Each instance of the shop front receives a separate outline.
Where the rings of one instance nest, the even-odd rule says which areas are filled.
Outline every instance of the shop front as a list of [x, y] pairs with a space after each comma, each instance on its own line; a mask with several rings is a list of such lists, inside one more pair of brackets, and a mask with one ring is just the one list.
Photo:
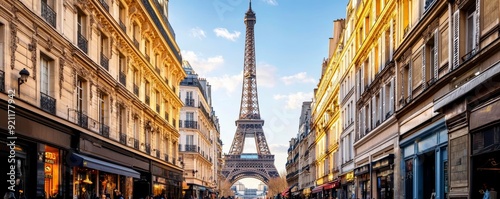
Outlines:
[[447, 186], [448, 166], [448, 154], [447, 150], [448, 146], [448, 134], [444, 118], [443, 118], [402, 139], [401, 140], [400, 145], [402, 153], [401, 165], [404, 165], [402, 173], [404, 174], [404, 198], [408, 199], [417, 198], [429, 198], [433, 197], [438, 198], [447, 198], [448, 192]]
[[389, 154], [381, 158], [372, 162], [372, 172], [376, 177], [376, 193], [378, 199], [394, 199], [394, 169], [393, 171], [394, 165], [394, 154]]
[[336, 198], [336, 188], [340, 186], [340, 181], [338, 180], [334, 180], [334, 181], [320, 185], [312, 189], [311, 192], [317, 199], [326, 198], [330, 197]]
[[154, 162], [151, 169], [152, 173], [152, 180], [153, 190], [152, 194], [155, 196], [163, 195], [164, 193], [167, 198], [181, 198], [181, 187], [182, 189], [181, 180], [181, 171], [176, 171], [163, 164]]
[[72, 194], [70, 190], [70, 174], [69, 167], [65, 164], [64, 159], [71, 144], [71, 129], [42, 117], [39, 114], [28, 111], [20, 107], [16, 108], [15, 124], [12, 135], [9, 129], [9, 125], [14, 125], [14, 123], [7, 123], [7, 121], [15, 121], [7, 118], [8, 115], [5, 109], [5, 101], [0, 100], [0, 140], [0, 158], [3, 162], [0, 165], [0, 170], [7, 179], [0, 181], [0, 185], [3, 189], [1, 193], [3, 197], [7, 191], [13, 193], [15, 198], [36, 198], [49, 199], [70, 198]]
[[339, 199], [355, 199], [355, 195], [354, 176], [354, 171], [350, 171], [340, 176], [340, 185], [337, 190], [338, 196]]
[[365, 164], [365, 165], [358, 167], [354, 169], [354, 175], [357, 180], [358, 188], [357, 193], [357, 197], [355, 198], [366, 199], [371, 199], [371, 187], [370, 168], [370, 164]]

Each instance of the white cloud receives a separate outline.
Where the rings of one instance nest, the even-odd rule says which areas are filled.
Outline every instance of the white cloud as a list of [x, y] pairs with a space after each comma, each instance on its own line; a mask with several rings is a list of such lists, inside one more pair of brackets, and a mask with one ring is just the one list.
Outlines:
[[233, 33], [231, 33], [225, 28], [216, 28], [212, 31], [214, 31], [217, 37], [221, 37], [232, 41], [236, 41], [236, 39], [240, 37], [241, 32], [237, 31], [233, 31]]
[[197, 38], [201, 40], [201, 39], [206, 38], [206, 35], [204, 30], [198, 27], [191, 29], [190, 35], [195, 38]]
[[290, 147], [285, 144], [271, 144], [269, 145], [270, 151], [274, 154], [278, 154], [282, 153], [287, 154], [288, 152], [288, 147]]
[[206, 73], [213, 71], [224, 63], [224, 58], [220, 55], [212, 57], [204, 58], [203, 56], [192, 51], [183, 51], [185, 50], [181, 51], [183, 59], [188, 61], [191, 65], [197, 74], [198, 74], [202, 77], [206, 77]]
[[260, 87], [266, 87], [270, 88], [274, 87], [276, 83], [275, 82], [276, 77], [275, 76], [277, 69], [277, 68], [272, 65], [264, 63], [259, 63], [261, 64], [257, 64], [257, 86]]
[[236, 75], [231, 75], [225, 74], [221, 76], [217, 77], [207, 77], [207, 79], [210, 83], [212, 87], [212, 91], [222, 90], [226, 90], [227, 95], [235, 92], [237, 88], [241, 88], [242, 78], [242, 73], [240, 73]]
[[314, 78], [310, 77], [307, 76], [307, 72], [302, 72], [289, 76], [282, 77], [281, 80], [287, 85], [289, 85], [295, 83], [316, 83], [316, 81]]
[[285, 109], [297, 109], [301, 108], [303, 102], [306, 101], [310, 101], [313, 97], [313, 92], [306, 93], [302, 92], [296, 92], [298, 93], [293, 93], [286, 95], [275, 95], [272, 97], [276, 100], [283, 100], [283, 98], [286, 102], [285, 107]]
[[277, 0], [261, 0], [270, 5], [271, 5], [275, 6], [279, 4], [278, 3]]

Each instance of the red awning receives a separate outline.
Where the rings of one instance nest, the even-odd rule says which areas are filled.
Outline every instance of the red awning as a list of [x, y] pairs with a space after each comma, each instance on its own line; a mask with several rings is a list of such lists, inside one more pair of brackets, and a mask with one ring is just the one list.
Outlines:
[[338, 180], [333, 181], [335, 182], [326, 183], [314, 188], [311, 192], [312, 193], [316, 193], [320, 192], [324, 190], [327, 190], [341, 186], [340, 185], [340, 181]]
[[284, 190], [281, 194], [282, 196], [286, 196], [291, 190], [292, 188], [298, 185], [297, 183]]

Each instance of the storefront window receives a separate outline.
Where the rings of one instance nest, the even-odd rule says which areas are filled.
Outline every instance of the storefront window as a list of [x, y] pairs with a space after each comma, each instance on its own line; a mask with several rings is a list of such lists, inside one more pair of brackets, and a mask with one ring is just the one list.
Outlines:
[[114, 192], [117, 188], [117, 175], [100, 171], [99, 174], [99, 191], [100, 197], [104, 199], [108, 198], [110, 199], [114, 199]]
[[123, 196], [125, 199], [132, 198], [133, 194], [133, 188], [132, 190], [133, 184], [133, 178], [131, 177], [124, 176], [120, 176], [119, 187], [117, 188]]
[[75, 167], [74, 170], [74, 180], [75, 188], [74, 192], [75, 196], [78, 196], [78, 199], [94, 199], [98, 197], [97, 188], [98, 183], [97, 182], [97, 170], [90, 169], [86, 168]]
[[362, 178], [362, 181], [360, 181], [361, 197], [361, 199], [371, 199], [371, 183], [369, 179], [369, 174], [364, 174]]
[[393, 199], [393, 188], [394, 184], [393, 179], [393, 170], [385, 170], [387, 171], [378, 172], [377, 175], [377, 193], [379, 194], [378, 197], [380, 199]]
[[61, 181], [61, 173], [60, 154], [58, 149], [49, 146], [45, 146], [44, 161], [44, 168], [43, 168], [45, 176], [44, 185], [45, 198], [60, 198], [60, 190], [59, 189]]

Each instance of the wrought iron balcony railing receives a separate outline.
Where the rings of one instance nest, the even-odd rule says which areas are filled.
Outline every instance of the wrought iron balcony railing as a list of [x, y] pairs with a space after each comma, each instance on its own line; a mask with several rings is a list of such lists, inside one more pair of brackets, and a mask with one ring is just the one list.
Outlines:
[[145, 103], [148, 105], [150, 105], [150, 99], [149, 95], [145, 95]]
[[138, 151], [139, 147], [139, 140], [134, 138], [133, 141], [133, 148], [137, 149]]
[[126, 145], [127, 141], [127, 134], [120, 132], [120, 136], [119, 139], [120, 143]]
[[41, 93], [41, 100], [40, 98], [41, 105], [41, 109], [45, 111], [54, 115], [55, 115], [56, 111], [56, 99], [55, 99], [44, 93]]
[[133, 91], [136, 96], [140, 95], [139, 94], [139, 88], [137, 84], [136, 86], [135, 82], [133, 86]]
[[197, 147], [198, 149], [197, 145], [185, 145], [185, 151], [192, 152], [197, 152]]
[[186, 98], [185, 101], [185, 106], [194, 107], [194, 99]]
[[109, 126], [105, 124], [101, 123], [100, 126], [100, 128], [99, 133], [103, 136], [109, 138]]
[[169, 119], [169, 115], [166, 111], [164, 114], [165, 120], [167, 120], [167, 123]]
[[120, 71], [119, 74], [119, 80], [122, 85], [126, 86], [126, 76], [124, 72]]
[[79, 33], [78, 32], [77, 44], [78, 48], [84, 52], [84, 53], [88, 53], [88, 41], [84, 36], [83, 34]]
[[41, 1], [41, 12], [42, 18], [44, 18], [46, 22], [50, 24], [51, 26], [55, 28], [56, 26], [56, 18], [57, 14], [54, 11], [48, 4], [43, 1]]
[[155, 152], [156, 157], [159, 158], [160, 158], [160, 152], [161, 151], [157, 150]]
[[4, 71], [0, 71], [0, 92], [5, 92], [5, 75]]
[[185, 120], [184, 122], [184, 126], [182, 127], [186, 128], [197, 129], [198, 125], [197, 127], [197, 121]]
[[107, 58], [101, 51], [101, 54], [100, 65], [107, 70], [109, 70], [109, 58]]
[[107, 0], [100, 0], [101, 5], [103, 6], [105, 10], [109, 12], [109, 6], [106, 1]]
[[88, 116], [80, 111], [76, 111], [77, 115], [77, 120], [78, 118], [77, 124], [81, 127], [88, 129], [89, 128], [88, 125]]
[[167, 162], [169, 162], [169, 155], [168, 154], [164, 154], [164, 160]]
[[139, 48], [139, 43], [137, 39], [135, 38], [134, 37], [133, 42], [135, 47], [138, 48]]
[[158, 104], [156, 104], [156, 112], [158, 112], [159, 114], [160, 110], [160, 105]]
[[123, 21], [120, 19], [119, 21], [119, 25], [122, 30], [126, 33], [126, 27]]
[[152, 153], [151, 152], [151, 147], [149, 143], [146, 143], [145, 146], [145, 152], [148, 154]]

